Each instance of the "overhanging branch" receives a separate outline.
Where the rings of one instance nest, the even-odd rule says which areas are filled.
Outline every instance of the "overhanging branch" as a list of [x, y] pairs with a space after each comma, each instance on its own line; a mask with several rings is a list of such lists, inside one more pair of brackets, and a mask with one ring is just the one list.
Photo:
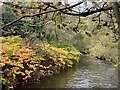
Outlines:
[[26, 15], [19, 18], [9, 23], [2, 27], [3, 30], [5, 27], [10, 25], [26, 17], [32, 17], [37, 16], [48, 13], [53, 12], [64, 10], [75, 7], [81, 4], [83, 2], [80, 2], [78, 3], [68, 7], [58, 9], [46, 11], [36, 14], [30, 15]]
[[[72, 5], [68, 7], [57, 9], [59, 8], [53, 7], [51, 7], [55, 9], [56, 10], [51, 10], [42, 12], [37, 14], [30, 15], [26, 15], [19, 18], [9, 23], [2, 27], [2, 29], [3, 29], [8, 26], [13, 24], [14, 23], [15, 23], [20, 20], [26, 17], [32, 17], [37, 16], [48, 13], [53, 12], [60, 11], [65, 14], [77, 16], [81, 16], [85, 17], [92, 14], [99, 12], [110, 10], [114, 9], [112, 7], [108, 7], [104, 8], [106, 7], [92, 11], [86, 12], [77, 13], [73, 13], [65, 12], [64, 10], [72, 8], [77, 6], [81, 4], [82, 3], [84, 2], [79, 2], [79, 3]], [[119, 7], [120, 9], [120, 4]]]
[[[105, 8], [106, 7], [102, 8], [92, 11], [84, 12], [79, 13], [78, 11], [78, 13], [74, 13], [66, 12], [62, 10], [60, 10], [62, 13], [75, 16], [81, 16], [85, 17], [92, 14], [99, 12], [110, 10], [112, 10], [112, 7], [107, 7]], [[58, 8], [49, 4], [45, 3], [44, 4], [48, 5], [53, 8], [55, 9], [59, 9]], [[120, 4], [119, 7], [120, 9]]]

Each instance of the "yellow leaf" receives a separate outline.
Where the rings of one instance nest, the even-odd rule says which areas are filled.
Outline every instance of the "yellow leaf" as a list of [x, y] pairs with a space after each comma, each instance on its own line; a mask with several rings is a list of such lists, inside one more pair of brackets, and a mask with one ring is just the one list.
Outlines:
[[15, 5], [18, 5], [18, 1], [16, 1], [12, 3]]

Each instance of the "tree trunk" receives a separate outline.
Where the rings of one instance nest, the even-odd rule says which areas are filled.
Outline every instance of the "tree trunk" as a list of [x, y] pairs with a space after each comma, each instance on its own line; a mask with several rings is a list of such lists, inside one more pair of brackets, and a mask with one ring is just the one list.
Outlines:
[[[118, 22], [119, 34], [119, 39], [118, 44], [120, 44], [120, 10], [118, 6], [118, 3], [117, 2], [113, 2], [113, 10], [116, 18], [117, 24]], [[120, 45], [118, 45], [118, 62], [120, 62]], [[120, 70], [118, 70], [118, 80], [119, 78], [118, 88], [120, 88]]]
[[113, 2], [113, 9], [116, 19], [116, 20], [118, 24], [119, 32], [120, 30], [120, 13], [119, 6], [117, 2]]

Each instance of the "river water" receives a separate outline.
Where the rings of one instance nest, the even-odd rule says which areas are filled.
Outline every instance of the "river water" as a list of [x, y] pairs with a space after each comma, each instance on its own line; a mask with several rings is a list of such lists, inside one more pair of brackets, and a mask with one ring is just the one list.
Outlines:
[[58, 74], [42, 79], [40, 82], [31, 83], [24, 85], [26, 86], [21, 86], [21, 88], [117, 88], [118, 86], [118, 70], [112, 65], [110, 65], [102, 61], [92, 58], [88, 56], [81, 56], [80, 62], [78, 63], [72, 68], [67, 69]]

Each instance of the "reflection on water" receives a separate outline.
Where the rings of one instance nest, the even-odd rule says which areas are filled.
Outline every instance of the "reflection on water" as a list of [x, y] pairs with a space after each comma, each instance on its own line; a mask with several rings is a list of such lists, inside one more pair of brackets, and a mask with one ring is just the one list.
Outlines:
[[41, 80], [40, 82], [36, 82], [31, 84], [28, 84], [22, 87], [23, 88], [90, 88], [94, 87], [107, 88], [117, 88], [118, 82], [118, 76], [117, 76], [118, 74], [116, 69], [112, 66], [104, 63], [98, 60], [93, 59], [89, 57], [83, 56], [82, 56], [79, 63], [77, 64], [72, 68], [67, 69], [64, 71], [63, 71], [60, 73], [53, 76], [49, 77], [46, 78]]

